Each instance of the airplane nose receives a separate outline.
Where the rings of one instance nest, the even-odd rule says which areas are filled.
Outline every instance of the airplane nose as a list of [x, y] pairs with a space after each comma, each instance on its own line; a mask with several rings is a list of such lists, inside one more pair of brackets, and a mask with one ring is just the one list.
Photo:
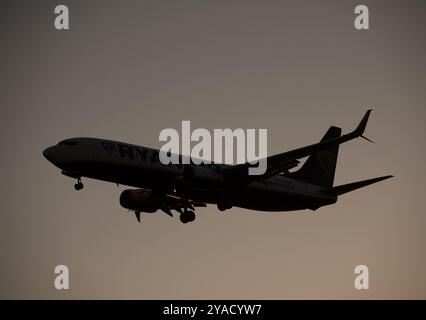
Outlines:
[[50, 147], [46, 148], [43, 152], [43, 156], [48, 160], [49, 160], [51, 163], [54, 157], [54, 150], [53, 152], [54, 147]]

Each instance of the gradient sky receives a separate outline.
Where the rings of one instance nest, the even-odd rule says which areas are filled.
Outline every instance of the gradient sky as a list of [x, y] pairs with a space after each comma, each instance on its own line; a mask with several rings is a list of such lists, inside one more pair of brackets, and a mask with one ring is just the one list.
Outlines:
[[[283, 299], [290, 298], [426, 298], [426, 270], [424, 190], [426, 87], [425, 1], [89, 1], [2, 1], [0, 11], [0, 119], [1, 163], [0, 298], [165, 298]], [[196, 223], [184, 225], [162, 213], [145, 215], [141, 224], [117, 203], [124, 186], [86, 179], [84, 191], [74, 192], [73, 180], [64, 176], [41, 155], [43, 149], [67, 137], [87, 136], [117, 140], [159, 148], [158, 135], [163, 128], [180, 128], [181, 120], [190, 120], [194, 128], [268, 128], [269, 155], [318, 141], [330, 125], [342, 126], [344, 133], [353, 129], [368, 108], [374, 108], [365, 134], [375, 145], [360, 139], [341, 145], [335, 185], [393, 173], [394, 178], [343, 196], [335, 205], [321, 208], [317, 212], [265, 213], [236, 208], [220, 214], [214, 205], [199, 209]], [[356, 4], [368, 4], [370, 11], [370, 31], [356, 31], [353, 26], [354, 11]], [[55, 4], [69, 5], [71, 31], [56, 31], [53, 26]], [[370, 268], [370, 291], [356, 291], [353, 285], [354, 267], [361, 263]], [[70, 270], [70, 291], [58, 291], [53, 287], [55, 265], [66, 264]]]

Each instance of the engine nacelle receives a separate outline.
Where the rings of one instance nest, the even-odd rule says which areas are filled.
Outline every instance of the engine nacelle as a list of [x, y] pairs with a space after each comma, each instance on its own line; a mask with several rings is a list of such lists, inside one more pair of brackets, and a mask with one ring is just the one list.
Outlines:
[[152, 213], [157, 211], [162, 206], [163, 200], [161, 196], [153, 194], [150, 190], [136, 189], [128, 189], [130, 190], [125, 190], [121, 193], [120, 198], [120, 202], [121, 206], [127, 209], [141, 212], [145, 212]]
[[223, 175], [219, 172], [205, 167], [197, 166], [191, 166], [184, 169], [183, 178], [185, 185], [193, 188], [204, 189], [219, 189], [223, 188], [224, 182]]

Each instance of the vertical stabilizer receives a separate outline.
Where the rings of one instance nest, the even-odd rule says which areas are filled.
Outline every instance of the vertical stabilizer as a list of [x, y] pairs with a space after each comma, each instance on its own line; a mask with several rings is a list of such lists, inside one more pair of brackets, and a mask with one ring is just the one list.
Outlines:
[[[329, 188], [333, 186], [339, 148], [339, 144], [328, 147], [330, 148], [323, 149], [311, 155], [300, 169], [292, 174], [292, 178], [312, 184]], [[341, 128], [331, 126], [321, 140], [321, 142], [340, 137], [341, 135]]]

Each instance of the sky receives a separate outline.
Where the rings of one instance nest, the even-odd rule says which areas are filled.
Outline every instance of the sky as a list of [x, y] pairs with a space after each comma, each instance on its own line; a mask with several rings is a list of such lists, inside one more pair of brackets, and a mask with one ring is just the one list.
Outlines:
[[[67, 1], [70, 12], [70, 30], [55, 30], [54, 25], [56, 1], [2, 1], [0, 11], [0, 144], [3, 152], [0, 161], [1, 184], [0, 223], [0, 299], [41, 299], [410, 299], [426, 299], [426, 269], [424, 191], [426, 64], [424, 1], [209, 1]], [[85, 189], [76, 193], [73, 187], [75, 180], [64, 176], [42, 156], [42, 150], [67, 137], [96, 137], [160, 148], [159, 133], [165, 128], [180, 129], [182, 120], [190, 120], [192, 128], [268, 128], [268, 154], [272, 155], [319, 141], [330, 125], [340, 126], [345, 133], [353, 130], [366, 110], [373, 109], [365, 134], [374, 144], [358, 139], [341, 145], [335, 179], [335, 185], [391, 174], [395, 178], [343, 195], [336, 204], [313, 211], [268, 213], [236, 208], [221, 213], [212, 205], [197, 210], [197, 221], [186, 225], [162, 213], [143, 215], [141, 224], [118, 203], [119, 195], [127, 187], [83, 178]], [[366, 3], [370, 13], [370, 30], [359, 31], [354, 28], [354, 7]], [[70, 290], [56, 290], [54, 268], [58, 265], [68, 265]], [[369, 267], [369, 290], [356, 290], [354, 269], [358, 264]]]

